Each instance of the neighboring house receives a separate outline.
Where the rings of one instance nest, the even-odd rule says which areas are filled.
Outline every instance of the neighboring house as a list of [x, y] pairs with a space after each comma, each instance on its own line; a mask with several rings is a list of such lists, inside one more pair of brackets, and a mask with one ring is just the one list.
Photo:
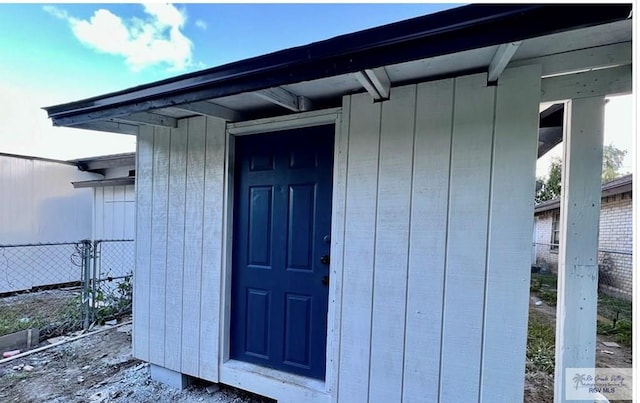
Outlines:
[[92, 240], [117, 240], [134, 239], [135, 223], [135, 153], [125, 153], [74, 160], [81, 171], [98, 173], [102, 176], [98, 179], [73, 182], [73, 186], [78, 189], [91, 188], [94, 196]]
[[100, 179], [73, 182], [73, 186], [80, 191], [90, 187], [93, 191], [92, 238], [94, 240], [95, 254], [101, 258], [95, 259], [97, 272], [103, 277], [118, 277], [127, 276], [133, 273], [135, 264], [135, 252], [134, 244], [130, 241], [135, 239], [135, 153], [125, 153], [74, 160], [80, 170], [97, 173], [101, 175]]
[[631, 91], [631, 5], [471, 5], [347, 35], [84, 100], [45, 108], [55, 125], [136, 134], [136, 272], [134, 284], [133, 355], [151, 363], [151, 377], [183, 388], [192, 377], [231, 385], [287, 402], [517, 402], [523, 397], [539, 104], [567, 100], [565, 200], [568, 204], [567, 223], [580, 229], [579, 237], [569, 230], [560, 237], [581, 255], [566, 255], [567, 273], [558, 294], [557, 400], [564, 399], [564, 368], [594, 366], [596, 284], [590, 283], [595, 266], [598, 207], [600, 165], [596, 151], [601, 147], [605, 96]]
[[[0, 245], [30, 245], [48, 243], [61, 243], [74, 242], [91, 237], [92, 227], [91, 217], [93, 198], [91, 191], [85, 189], [75, 190], [70, 182], [97, 179], [99, 174], [79, 171], [75, 163], [34, 157], [0, 153]], [[74, 251], [73, 245], [67, 246], [42, 246], [4, 247], [0, 248], [0, 293], [28, 289], [37, 286], [78, 281], [79, 269], [71, 264], [71, 255]]]
[[[599, 249], [598, 262], [600, 266], [600, 285], [603, 290], [630, 299], [632, 295], [632, 251], [633, 237], [632, 226], [633, 222], [632, 199], [632, 175], [629, 174], [613, 180], [602, 185], [602, 193], [599, 232]], [[537, 204], [534, 211], [535, 217], [535, 232], [536, 264], [542, 266], [548, 266], [550, 270], [557, 273], [560, 232], [560, 199], [554, 199]]]

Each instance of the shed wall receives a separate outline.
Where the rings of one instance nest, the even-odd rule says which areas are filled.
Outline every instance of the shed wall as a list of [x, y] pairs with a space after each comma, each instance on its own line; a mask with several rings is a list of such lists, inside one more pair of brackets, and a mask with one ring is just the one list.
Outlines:
[[196, 117], [180, 120], [178, 129], [153, 128], [149, 126], [142, 128], [137, 140], [136, 267], [134, 286], [134, 328], [133, 347], [135, 356], [168, 369], [211, 381], [218, 381], [218, 346], [222, 236], [222, 209], [225, 157], [225, 121], [210, 118]]
[[[405, 401], [522, 401], [524, 368], [540, 78], [539, 68], [528, 67], [505, 71], [497, 87], [487, 87], [485, 74], [394, 88], [389, 101], [374, 104], [366, 93], [344, 97], [342, 125], [336, 138], [333, 217], [330, 315], [325, 392], [307, 391], [322, 401], [348, 402]], [[227, 147], [224, 121], [199, 117], [180, 120], [178, 129], [143, 127], [138, 137], [137, 180], [136, 277], [134, 283], [134, 355], [158, 366], [217, 382], [220, 362], [224, 361], [227, 329], [219, 314], [229, 309], [223, 285], [227, 281], [223, 216], [230, 206], [225, 201], [225, 168], [233, 155], [232, 147]], [[273, 391], [273, 396], [284, 403], [304, 394], [304, 386], [288, 396], [286, 384], [260, 373], [241, 372], [239, 385], [259, 385]]]
[[540, 72], [535, 68], [505, 71], [497, 87], [487, 87], [484, 74], [391, 89], [391, 101], [374, 104], [365, 93], [345, 98], [349, 131], [344, 236], [338, 402], [440, 401], [445, 402], [478, 401], [522, 401], [530, 265]]
[[100, 240], [106, 239], [113, 240], [134, 239], [135, 231], [135, 185], [120, 185], [118, 186], [112, 186], [98, 187], [94, 188], [93, 236], [93, 239]]

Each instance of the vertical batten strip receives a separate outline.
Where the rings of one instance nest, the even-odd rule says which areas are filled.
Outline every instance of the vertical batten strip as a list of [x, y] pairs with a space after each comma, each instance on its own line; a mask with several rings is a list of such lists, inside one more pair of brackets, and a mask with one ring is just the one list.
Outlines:
[[411, 204], [411, 187], [416, 85], [391, 89], [391, 101], [382, 103], [379, 168], [378, 180], [376, 230], [373, 302], [369, 402], [400, 402], [402, 394], [403, 359], [405, 327], [402, 321], [405, 317], [406, 303], [407, 252], [409, 241], [409, 215]]
[[336, 123], [334, 151], [334, 162], [332, 194], [331, 248], [330, 282], [327, 345], [327, 368], [325, 380], [326, 384], [326, 391], [334, 397], [334, 401], [338, 401], [341, 322], [344, 277], [344, 254], [346, 193], [347, 185], [349, 124], [351, 98], [347, 96], [343, 98], [343, 108]]
[[133, 285], [134, 289], [133, 296], [133, 317], [134, 317], [132, 337], [133, 341], [133, 355], [140, 360], [151, 361], [149, 352], [150, 346], [149, 334], [150, 328], [150, 285], [152, 217], [153, 160], [154, 140], [153, 128], [149, 126], [141, 126], [136, 145], [136, 194], [135, 256], [136, 261]]
[[450, 79], [417, 85], [415, 142], [413, 174], [407, 291], [406, 328], [404, 361], [403, 402], [424, 401], [438, 401], [438, 393], [440, 358], [440, 345], [443, 297], [442, 288], [444, 278], [448, 196], [449, 192], [449, 162], [451, 143], [454, 80]]
[[189, 118], [188, 134], [186, 197], [184, 267], [182, 306], [182, 352], [181, 356], [183, 373], [197, 377], [199, 376], [199, 337], [201, 322], [201, 316], [200, 312], [202, 259], [203, 213], [205, 169], [205, 151], [206, 119], [202, 117]]
[[150, 285], [149, 289], [150, 295], [150, 322], [149, 326], [150, 332], [149, 340], [150, 344], [150, 362], [160, 366], [165, 366], [165, 307], [166, 273], [167, 225], [169, 167], [170, 133], [168, 129], [162, 128], [155, 128], [154, 133], [153, 160], [153, 197], [151, 213], [151, 248]]
[[125, 198], [126, 202], [125, 213], [125, 239], [135, 239], [135, 210], [136, 202], [135, 189], [135, 185], [127, 185]]
[[92, 239], [104, 239], [104, 187], [96, 187], [92, 189], [94, 192], [93, 211], [94, 218], [93, 220]]
[[373, 104], [366, 93], [351, 96], [351, 114], [346, 118], [350, 119], [348, 144], [349, 156], [349, 165], [347, 171], [347, 181], [349, 185], [346, 191], [343, 290], [340, 353], [340, 371], [339, 398], [341, 402], [349, 403], [366, 402], [368, 398], [369, 379], [367, 375], [370, 362], [370, 339], [373, 281], [373, 257], [371, 252], [374, 248], [376, 198], [377, 192], [379, 138], [381, 108], [379, 103]]
[[486, 86], [486, 73], [456, 78], [452, 148], [450, 202], [446, 257], [447, 261], [445, 288], [440, 391], [439, 401], [474, 401], [478, 399], [483, 306], [487, 226], [486, 216], [488, 211], [491, 142], [493, 131], [493, 121], [494, 89]]
[[115, 210], [114, 205], [114, 186], [108, 186], [104, 188], [104, 207], [103, 211], [104, 215], [103, 239], [114, 239], [115, 235], [114, 230], [114, 216]]
[[200, 312], [199, 355], [199, 377], [217, 383], [219, 373], [218, 368], [220, 355], [219, 350], [219, 339], [222, 323], [220, 319], [221, 309], [221, 276], [223, 253], [223, 219], [225, 186], [224, 179], [224, 172], [226, 168], [226, 124], [224, 120], [215, 118], [206, 118], [205, 128], [204, 178], [202, 224], [202, 258]]
[[[533, 207], [535, 183], [535, 167], [537, 150], [538, 116], [541, 71], [539, 66], [528, 66], [523, 68], [508, 69], [503, 73], [497, 86], [491, 192], [490, 219], [488, 233], [487, 273], [485, 295], [484, 332], [482, 355], [481, 388], [479, 398], [480, 402], [509, 401], [522, 401], [523, 397], [529, 292], [531, 234], [533, 230]], [[505, 346], [512, 346], [507, 366], [504, 359]]]
[[185, 241], [184, 237], [185, 225], [186, 156], [188, 147], [188, 119], [180, 119], [178, 123], [178, 128], [171, 130], [168, 206], [167, 225], [166, 265], [165, 330], [165, 367], [181, 373], [181, 350], [182, 340], [181, 335], [183, 315], [182, 307], [184, 261], [184, 249]]

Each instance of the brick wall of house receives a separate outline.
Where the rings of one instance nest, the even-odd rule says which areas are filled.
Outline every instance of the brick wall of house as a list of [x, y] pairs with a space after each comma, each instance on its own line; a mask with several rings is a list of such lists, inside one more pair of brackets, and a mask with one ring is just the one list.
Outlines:
[[603, 198], [600, 219], [599, 246], [599, 262], [601, 266], [600, 287], [609, 287], [627, 297], [631, 298], [632, 292], [632, 241], [632, 203], [631, 192]]
[[[602, 199], [600, 222], [598, 262], [601, 268], [600, 273], [600, 287], [611, 294], [630, 299], [632, 295], [632, 199], [630, 191], [622, 194], [606, 197]], [[556, 209], [540, 213], [535, 216], [536, 241], [536, 264], [546, 265], [552, 272], [557, 273], [558, 263], [558, 252], [550, 249], [553, 214], [560, 210]]]
[[551, 210], [539, 214], [535, 216], [536, 244], [536, 263], [545, 266], [552, 272], [557, 273], [558, 255], [557, 250], [551, 250], [550, 246], [552, 235], [552, 230], [553, 212], [559, 210]]

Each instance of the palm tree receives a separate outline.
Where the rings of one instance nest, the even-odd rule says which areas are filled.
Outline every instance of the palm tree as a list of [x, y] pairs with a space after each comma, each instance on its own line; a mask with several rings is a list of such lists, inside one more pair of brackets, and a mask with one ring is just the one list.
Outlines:
[[575, 384], [575, 389], [579, 389], [577, 388], [585, 381], [586, 377], [586, 375], [584, 374], [579, 374], [575, 373], [577, 374], [573, 377], [573, 381]]

